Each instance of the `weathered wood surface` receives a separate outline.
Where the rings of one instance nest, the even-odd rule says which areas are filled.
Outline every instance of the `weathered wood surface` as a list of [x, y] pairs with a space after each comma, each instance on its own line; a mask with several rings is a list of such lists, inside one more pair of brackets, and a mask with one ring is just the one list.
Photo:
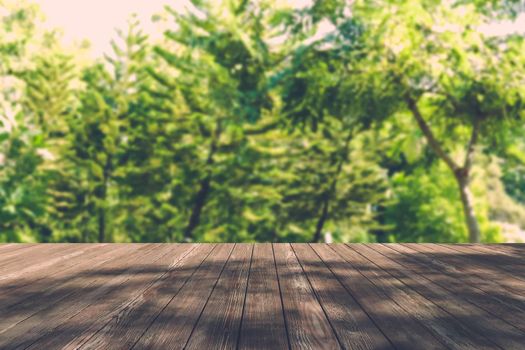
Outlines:
[[0, 244], [0, 349], [347, 349], [523, 349], [525, 342], [525, 245], [369, 244], [36, 244], [28, 245]]

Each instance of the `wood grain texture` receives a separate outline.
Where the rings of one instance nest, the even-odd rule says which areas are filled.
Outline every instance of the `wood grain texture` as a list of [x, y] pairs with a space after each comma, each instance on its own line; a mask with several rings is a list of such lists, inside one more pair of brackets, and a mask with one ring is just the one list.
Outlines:
[[517, 256], [514, 254], [501, 254], [501, 250], [494, 248], [482, 248], [478, 246], [466, 244], [450, 245], [441, 244], [432, 246], [437, 249], [444, 248], [448, 251], [453, 251], [460, 252], [464, 258], [471, 259], [482, 266], [486, 266], [490, 269], [493, 269], [507, 276], [518, 279], [525, 287], [525, 261], [524, 256]]
[[305, 276], [294, 252], [289, 244], [274, 244], [274, 252], [284, 308], [285, 319], [287, 326], [289, 341], [292, 349], [304, 349], [339, 348], [339, 342], [308, 280]]
[[348, 349], [523, 349], [525, 335], [525, 245], [371, 244], [267, 244], [0, 244], [0, 349]]
[[309, 245], [301, 244], [293, 244], [292, 246], [302, 266], [304, 272], [315, 292], [331, 324], [335, 331], [340, 342], [344, 348], [351, 349], [389, 349], [393, 346], [356, 301], [351, 294], [347, 292], [328, 268], [319, 258]]
[[64, 256], [80, 248], [78, 244], [47, 244], [45, 245], [33, 245], [15, 252], [10, 256], [10, 252], [4, 253], [0, 256], [0, 275], [16, 273], [29, 269], [41, 263], [48, 264], [50, 260], [52, 260], [58, 257], [60, 259]]
[[23, 288], [26, 293], [27, 289], [38, 284], [40, 288], [45, 288], [49, 281], [57, 278], [57, 276], [71, 276], [71, 272], [60, 273], [68, 270], [96, 259], [106, 252], [110, 254], [115, 254], [127, 246], [118, 247], [106, 244], [107, 245], [92, 245], [80, 246], [68, 253], [64, 252], [61, 256], [49, 259], [44, 263], [37, 264], [10, 272], [8, 272], [0, 276], [0, 289], [2, 296], [6, 296], [8, 292], [14, 292], [18, 289]]
[[400, 293], [392, 290], [395, 300], [403, 307], [415, 315], [445, 343], [452, 348], [468, 348], [472, 349], [493, 348], [499, 346], [509, 349], [520, 347], [520, 338], [525, 336], [513, 327], [500, 320], [495, 319], [483, 310], [461, 298], [461, 294], [451, 294], [439, 286], [431, 283], [416, 274], [406, 274], [405, 269], [394, 261], [383, 256], [364, 246], [358, 245], [349, 245], [350, 249], [360, 253], [378, 267], [380, 271], [387, 271], [393, 278], [386, 278], [386, 283], [393, 284], [411, 296], [406, 297]]
[[256, 244], [254, 248], [251, 268], [248, 281], [246, 301], [242, 321], [239, 343], [239, 349], [288, 349], [289, 345], [286, 330], [274, 258], [271, 244]]
[[[404, 246], [412, 249], [422, 255], [427, 256], [432, 258], [434, 264], [438, 265], [447, 266], [450, 270], [457, 271], [468, 271], [469, 274], [484, 279], [491, 280], [499, 284], [502, 288], [507, 289], [510, 293], [518, 295], [525, 296], [525, 282], [518, 278], [515, 274], [509, 273], [498, 268], [501, 266], [493, 262], [489, 263], [485, 263], [482, 259], [472, 258], [473, 254], [465, 253], [460, 250], [452, 249], [448, 247], [432, 244], [404, 244]], [[520, 268], [515, 268], [517, 274], [520, 272]], [[485, 254], [487, 260], [492, 256]]]
[[39, 244], [30, 244], [26, 243], [22, 244], [10, 243], [4, 243], [0, 245], [0, 262], [2, 261], [10, 255], [20, 254], [21, 253], [16, 251], [27, 248], [34, 246]]
[[501, 319], [525, 332], [525, 320], [523, 316], [525, 312], [525, 307], [523, 297], [511, 293], [489, 278], [482, 278], [470, 273], [468, 265], [463, 265], [461, 271], [442, 262], [437, 263], [428, 255], [422, 255], [407, 247], [395, 244], [375, 245], [368, 246], [400, 264], [411, 277], [418, 275], [444, 289], [443, 294], [460, 295], [468, 302], [472, 303], [488, 312], [494, 317]]
[[116, 293], [111, 289], [97, 300], [86, 307], [81, 312], [68, 319], [52, 331], [47, 333], [32, 344], [28, 349], [54, 349], [63, 348], [74, 340], [81, 340], [93, 334], [96, 329], [100, 329], [107, 321], [115, 316], [131, 302], [143, 294], [165, 275], [169, 273], [173, 266], [177, 264], [186, 253], [195, 247], [188, 245], [175, 245], [166, 245], [166, 250], [159, 249], [157, 258], [152, 263], [140, 262], [140, 266], [132, 276], [123, 284], [118, 286], [118, 292]]
[[[0, 348], [4, 349], [19, 348], [24, 348], [30, 345], [36, 340], [47, 333], [52, 331], [68, 319], [76, 315], [91, 304], [96, 302], [110, 293], [117, 293], [124, 282], [133, 285], [133, 278], [139, 278], [147, 265], [156, 261], [168, 247], [163, 247], [159, 245], [147, 245], [144, 252], [137, 252], [124, 259], [112, 260], [105, 268], [86, 275], [79, 282], [88, 284], [82, 288], [77, 285], [69, 286], [70, 293], [58, 303], [53, 304], [23, 320], [8, 324], [2, 330], [0, 334]], [[4, 318], [0, 322], [4, 323]]]
[[25, 310], [34, 312], [58, 301], [65, 296], [74, 291], [74, 287], [83, 287], [87, 281], [83, 279], [83, 275], [89, 273], [95, 269], [103, 268], [104, 264], [112, 260], [117, 259], [130, 254], [139, 248], [139, 246], [123, 246], [119, 247], [108, 247], [108, 250], [100, 249], [95, 249], [95, 256], [87, 255], [70, 269], [59, 270], [50, 269], [49, 273], [36, 272], [32, 275], [24, 276], [18, 279], [10, 280], [6, 280], [6, 284], [0, 285], [0, 313], [6, 318], [8, 314], [9, 310], [17, 309], [16, 313]]
[[173, 299], [177, 297], [181, 289], [214, 249], [215, 245], [203, 244], [192, 250], [174, 265], [168, 274], [156, 281], [153, 286], [131, 301], [115, 314], [106, 317], [101, 328], [97, 330], [91, 337], [81, 336], [77, 338], [64, 348], [69, 349], [115, 349], [120, 348], [127, 349], [132, 347], [138, 340], [147, 328]]
[[253, 249], [253, 245], [245, 244], [237, 244], [231, 255], [219, 280], [213, 291], [199, 320], [194, 329], [185, 349], [232, 349], [236, 347], [240, 328], [246, 294], [246, 290], [252, 257]]
[[447, 348], [428, 329], [415, 319], [415, 317], [403, 309], [396, 303], [383, 293], [371, 282], [356, 269], [357, 262], [348, 261], [344, 256], [347, 250], [344, 246], [338, 245], [312, 245], [314, 249], [337, 277], [339, 281], [343, 284], [363, 307], [393, 344], [396, 348], [409, 349], [440, 349]]
[[177, 298], [172, 300], [162, 311], [135, 345], [133, 349], [180, 349], [184, 348], [188, 341], [194, 327], [197, 322], [211, 295], [234, 248], [234, 244], [224, 244], [218, 246], [204, 262], [195, 273], [177, 296]]
[[[93, 269], [103, 269], [112, 264], [116, 263], [123, 257], [115, 249], [114, 253], [97, 261], [85, 261], [92, 269], [84, 267], [84, 269], [79, 268], [74, 273], [53, 278], [45, 278], [43, 282], [37, 281], [33, 284], [29, 284], [25, 289], [12, 291], [10, 290], [4, 291], [0, 297], [0, 312], [2, 316], [0, 319], [0, 336], [8, 329], [14, 327], [20, 322], [43, 310], [49, 309], [55, 305], [65, 302], [69, 296], [80, 291], [87, 291], [93, 281], [85, 276], [92, 273]], [[127, 247], [123, 253], [128, 255], [133, 253], [136, 247]]]

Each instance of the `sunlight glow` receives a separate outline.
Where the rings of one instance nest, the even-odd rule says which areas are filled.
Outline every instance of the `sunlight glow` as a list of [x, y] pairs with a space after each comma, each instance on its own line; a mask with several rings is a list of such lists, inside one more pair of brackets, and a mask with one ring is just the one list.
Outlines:
[[[132, 14], [136, 13], [146, 33], [155, 38], [161, 36], [161, 30], [151, 19], [153, 15], [161, 13], [166, 4], [179, 11], [183, 11], [191, 6], [187, 0], [70, 0], [34, 0], [40, 6], [46, 17], [49, 28], [60, 28], [64, 35], [63, 40], [66, 45], [79, 44], [86, 39], [91, 42], [91, 50], [94, 56], [98, 57], [110, 50], [110, 40], [115, 37], [115, 28], [126, 28], [126, 23]], [[491, 36], [500, 36], [518, 32], [525, 33], [525, 14], [521, 14], [515, 22], [505, 21], [482, 26], [478, 29], [485, 34]], [[315, 39], [333, 30], [333, 25], [324, 23], [318, 31]], [[298, 8], [308, 6], [309, 0], [284, 0]]]
[[86, 39], [91, 42], [92, 51], [95, 56], [99, 56], [110, 50], [110, 40], [115, 37], [115, 29], [120, 28], [125, 28], [128, 20], [132, 14], [136, 13], [145, 32], [153, 36], [159, 35], [159, 31], [155, 23], [151, 22], [151, 17], [156, 14], [161, 13], [165, 4], [169, 3], [171, 7], [182, 11], [187, 4], [187, 0], [177, 0], [173, 1], [163, 0], [73, 0], [34, 0], [39, 4], [47, 19], [47, 23], [50, 28], [58, 28], [62, 30], [64, 43], [69, 45], [81, 42]]
[[525, 13], [521, 13], [514, 22], [508, 20], [484, 25], [479, 28], [485, 35], [492, 36], [502, 36], [512, 34], [519, 34], [517, 33], [525, 34]]

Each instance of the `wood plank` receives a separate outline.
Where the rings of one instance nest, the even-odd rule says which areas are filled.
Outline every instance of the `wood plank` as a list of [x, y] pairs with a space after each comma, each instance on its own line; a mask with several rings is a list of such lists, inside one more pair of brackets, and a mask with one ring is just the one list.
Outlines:
[[18, 271], [43, 263], [55, 257], [59, 257], [81, 248], [78, 244], [39, 244], [38, 245], [34, 245], [25, 249], [15, 251], [12, 255], [4, 255], [4, 258], [0, 260], [0, 275], [11, 273], [14, 271]]
[[303, 244], [292, 244], [292, 247], [296, 254], [305, 274], [313, 288], [315, 293], [331, 324], [334, 329], [341, 344], [346, 349], [390, 349], [394, 347], [379, 329], [362, 308], [340, 283], [309, 245]]
[[129, 259], [123, 259], [106, 265], [106, 269], [89, 274], [83, 277], [91, 282], [87, 288], [76, 288], [74, 292], [65, 298], [57, 305], [52, 305], [15, 324], [11, 324], [0, 333], [0, 349], [25, 348], [44, 335], [62, 324], [70, 318], [76, 315], [88, 306], [113, 293], [117, 293], [124, 283], [140, 287], [145, 280], [151, 278], [151, 271], [158, 272], [159, 268], [166, 268], [157, 266], [154, 263], [171, 249], [168, 245], [151, 244], [146, 246], [148, 251], [139, 251]]
[[16, 251], [27, 248], [37, 245], [36, 243], [5, 243], [0, 245], [0, 261], [3, 261], [4, 256], [8, 256], [12, 254], [19, 254], [14, 252], [16, 252]]
[[27, 249], [29, 248], [38, 249], [33, 247], [37, 247], [41, 244], [33, 243], [6, 243], [8, 244], [3, 244], [0, 248], [0, 262], [6, 261], [7, 259], [12, 258], [17, 255], [22, 253], [23, 249]]
[[431, 259], [426, 257], [407, 247], [401, 245], [393, 244], [377, 245], [369, 245], [369, 247], [406, 268], [408, 273], [417, 274], [446, 290], [446, 293], [453, 295], [461, 295], [467, 301], [483, 309], [489, 313], [494, 317], [498, 318], [519, 329], [525, 332], [525, 320], [522, 316], [525, 311], [518, 306], [516, 296], [510, 293], [489, 279], [481, 279], [468, 273], [467, 271], [462, 271], [448, 270], [442, 267], [442, 264], [436, 265]]
[[3, 249], [7, 250], [10, 247], [16, 247], [16, 243], [0, 243], [0, 255]]
[[289, 244], [273, 244], [277, 271], [284, 308], [285, 317], [290, 345], [292, 349], [316, 349], [325, 348], [332, 349], [341, 348], [334, 331], [330, 324], [297, 259], [294, 252]]
[[[172, 271], [185, 256], [195, 248], [195, 245], [170, 244], [168, 252], [155, 262], [150, 269], [146, 270], [139, 276], [133, 278], [128, 281], [119, 288], [117, 293], [109, 293], [84, 309], [79, 313], [72, 317], [62, 324], [33, 343], [28, 349], [62, 349], [67, 345], [71, 348], [71, 342], [77, 343], [89, 338], [94, 335], [97, 331], [119, 314], [127, 307], [143, 295], [147, 294], [147, 291]], [[154, 278], [147, 277], [148, 274]], [[160, 255], [162, 253], [159, 248]], [[158, 267], [158, 271], [154, 270]]]
[[525, 257], [521, 256], [514, 256], [511, 254], [503, 254], [496, 249], [477, 248], [466, 244], [446, 245], [438, 245], [436, 246], [445, 248], [449, 251], [454, 251], [459, 252], [461, 257], [474, 261], [478, 264], [486, 266], [488, 268], [513, 277], [521, 281], [525, 287]]
[[255, 244], [248, 283], [247, 293], [241, 328], [239, 344], [239, 349], [253, 350], [254, 349], [288, 349], [289, 347], [281, 300], [277, 278], [275, 262], [271, 243]]
[[92, 327], [78, 336], [65, 346], [64, 349], [103, 349], [132, 348], [146, 329], [158, 316], [168, 303], [177, 298], [179, 292], [216, 246], [212, 244], [200, 244], [174, 265], [170, 272], [158, 280], [138, 297], [127, 304], [116, 314], [107, 315], [100, 323], [101, 327]]
[[206, 306], [190, 337], [185, 349], [193, 349], [197, 350], [206, 349], [233, 349], [237, 347], [241, 322], [246, 294], [246, 291], [253, 251], [253, 245], [249, 244], [237, 244], [234, 249], [218, 282], [212, 293]]
[[[0, 286], [0, 313], [5, 321], [11, 311], [17, 309], [17, 312], [32, 312], [27, 317], [46, 306], [38, 300], [44, 300], [50, 305], [74, 289], [69, 287], [82, 287], [81, 275], [93, 270], [108, 261], [118, 257], [122, 254], [131, 252], [139, 247], [134, 248], [129, 246], [124, 245], [117, 248], [108, 247], [99, 249], [91, 255], [87, 255], [88, 260], [82, 260], [70, 268], [57, 273], [51, 273], [47, 275], [41, 272], [37, 273], [33, 276], [29, 275], [19, 280], [16, 279]], [[2, 322], [0, 320], [0, 330]]]
[[442, 349], [447, 348], [433, 334], [409, 313], [394, 302], [386, 295], [379, 290], [355, 268], [356, 262], [349, 261], [343, 258], [337, 251], [345, 247], [340, 247], [336, 245], [312, 244], [312, 247], [341, 283], [354, 297], [394, 346], [399, 349]]
[[482, 349], [491, 348], [521, 349], [525, 333], [525, 282], [518, 276], [525, 276], [525, 245], [508, 246], [423, 244], [407, 245], [245, 244], [210, 245], [206, 244], [139, 244], [105, 245], [89, 244], [33, 245], [0, 245], [0, 339], [0, 349], [112, 349], [116, 348], [223, 349], [322, 349], [326, 348], [367, 349], [436, 349], [441, 348]]
[[[438, 305], [427, 299], [424, 294], [418, 293], [418, 285], [415, 283], [411, 283], [404, 279], [400, 280], [391, 274], [397, 272], [391, 264], [385, 263], [372, 253], [368, 253], [374, 256], [374, 263], [363, 254], [357, 250], [363, 251], [364, 249], [358, 245], [348, 245], [347, 249], [341, 248], [339, 252], [342, 256], [355, 263], [358, 270], [383, 293], [414, 317], [438, 339], [449, 348], [456, 349], [487, 349], [494, 348], [495, 345], [488, 340], [466, 328], [451, 315], [444, 310], [441, 305], [448, 301], [443, 301]], [[377, 263], [383, 263], [380, 267]]]
[[86, 274], [90, 274], [93, 270], [103, 268], [110, 261], [116, 261], [126, 254], [130, 254], [134, 251], [139, 249], [140, 246], [123, 246], [119, 249], [113, 249], [106, 252], [99, 252], [100, 254], [90, 260], [85, 261], [75, 266], [75, 268], [58, 274], [49, 278], [44, 278], [29, 284], [25, 281], [20, 283], [26, 285], [20, 288], [15, 288], [9, 289], [9, 285], [4, 288], [0, 288], [0, 314], [2, 314], [0, 321], [0, 332], [11, 324], [15, 324], [29, 317], [37, 312], [57, 303], [77, 290], [89, 287], [91, 281], [84, 278]]
[[[102, 259], [99, 264], [91, 263], [95, 266], [99, 266], [97, 270], [85, 271], [81, 269], [76, 270], [76, 274], [73, 276], [67, 274], [50, 282], [51, 288], [40, 292], [38, 284], [31, 292], [25, 293], [26, 288], [23, 288], [24, 293], [17, 291], [8, 294], [7, 297], [2, 296], [2, 302], [0, 308], [3, 317], [0, 320], [0, 339], [5, 332], [14, 327], [18, 327], [19, 323], [29, 319], [40, 312], [44, 312], [47, 309], [51, 309], [57, 304], [66, 300], [76, 293], [77, 297], [80, 292], [91, 290], [99, 270], [104, 267], [110, 267], [123, 262], [122, 256], [112, 254], [109, 250], [110, 255]], [[135, 248], [129, 246], [122, 252], [125, 257], [129, 257]], [[153, 246], [142, 245], [142, 249], [146, 249], [153, 250]], [[22, 298], [16, 298], [19, 293]]]
[[431, 257], [435, 265], [447, 266], [451, 270], [465, 272], [483, 279], [489, 279], [497, 283], [503, 288], [507, 289], [510, 293], [525, 296], [525, 283], [519, 279], [515, 278], [509, 274], [499, 271], [492, 266], [488, 266], [475, 260], [469, 259], [464, 256], [462, 256], [460, 252], [441, 246], [429, 244], [402, 244], [405, 246], [419, 252], [421, 256]]
[[522, 259], [525, 258], [525, 244], [518, 244], [520, 245], [514, 244], [465, 244], [465, 245], [483, 253], [489, 252], [492, 253], [499, 253], [504, 255], [508, 255]]
[[16, 269], [15, 271], [6, 273], [0, 276], [0, 288], [4, 293], [13, 289], [22, 287], [30, 283], [34, 283], [39, 280], [45, 278], [50, 278], [54, 275], [77, 264], [78, 262], [100, 254], [100, 251], [105, 249], [111, 249], [115, 250], [115, 247], [108, 245], [89, 245], [78, 246], [71, 252], [65, 252], [60, 255], [37, 264], [31, 265], [25, 268]]
[[208, 300], [234, 248], [234, 244], [221, 244], [211, 254], [199, 268], [179, 293], [176, 299], [172, 300], [148, 328], [135, 345], [133, 349], [158, 349], [162, 348], [171, 349], [180, 349], [184, 348], [199, 317], [205, 307]]
[[507, 265], [518, 265], [525, 268], [525, 264], [522, 259], [525, 258], [525, 253], [524, 249], [519, 249], [519, 248], [503, 244], [478, 244], [464, 243], [462, 244], [436, 244], [439, 246], [447, 247], [447, 248], [459, 251], [469, 255], [480, 256], [486, 256], [491, 260], [497, 261], [498, 265], [502, 264]]
[[[366, 265], [372, 262], [381, 269], [394, 278], [389, 278], [387, 282], [394, 282], [404, 291], [410, 293], [410, 298], [395, 290], [391, 290], [390, 293], [399, 305], [404, 307], [422, 320], [430, 328], [434, 330], [450, 348], [467, 348], [476, 349], [502, 347], [509, 349], [518, 349], [522, 346], [520, 339], [525, 338], [525, 333], [519, 331], [506, 323], [494, 318], [483, 310], [469, 303], [435, 284], [430, 283], [426, 280], [411, 272], [407, 274], [404, 267], [365, 246], [359, 245], [349, 245], [350, 248], [367, 260], [361, 262]], [[412, 289], [415, 293], [408, 292]]]

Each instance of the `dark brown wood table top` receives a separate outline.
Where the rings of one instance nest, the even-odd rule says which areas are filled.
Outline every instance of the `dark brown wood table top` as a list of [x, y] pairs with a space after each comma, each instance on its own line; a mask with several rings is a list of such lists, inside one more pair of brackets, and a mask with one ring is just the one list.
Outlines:
[[0, 349], [238, 349], [525, 349], [525, 244], [485, 245], [409, 244], [263, 244], [0, 244]]

